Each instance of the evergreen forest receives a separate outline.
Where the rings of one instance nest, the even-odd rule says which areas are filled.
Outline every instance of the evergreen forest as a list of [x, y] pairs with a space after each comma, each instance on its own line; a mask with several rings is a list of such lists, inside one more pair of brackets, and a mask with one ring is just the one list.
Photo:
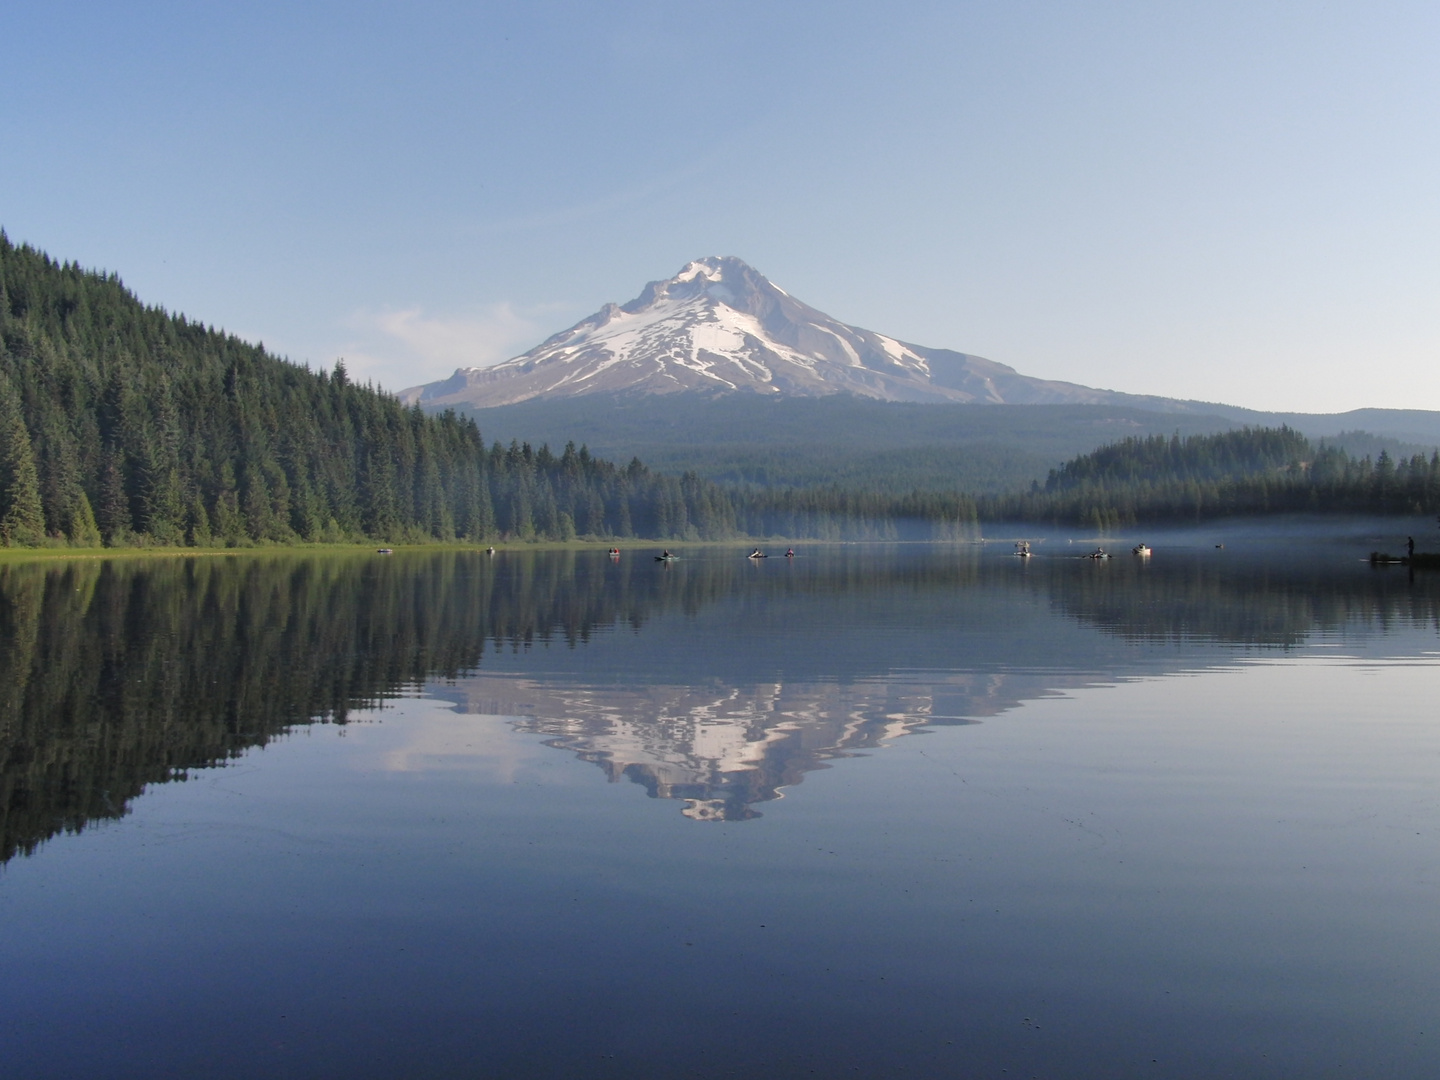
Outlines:
[[1405, 514], [1440, 513], [1440, 456], [1354, 456], [1285, 427], [1134, 437], [1075, 457], [1022, 492], [973, 494], [972, 477], [958, 469], [950, 489], [840, 477], [781, 487], [656, 472], [636, 458], [620, 466], [568, 441], [561, 453], [518, 440], [486, 444], [473, 417], [424, 411], [349, 378], [342, 363], [317, 373], [229, 334], [140, 302], [115, 276], [63, 264], [0, 233], [0, 546], [245, 546], [312, 543], [607, 539], [710, 540], [743, 537], [842, 539], [959, 539], [976, 536], [982, 521], [1029, 521], [1101, 531], [1142, 522], [1181, 522], [1282, 512]]
[[116, 277], [61, 264], [0, 234], [0, 545], [148, 545], [247, 546], [266, 543], [572, 538], [578, 535], [716, 538], [737, 533], [732, 501], [714, 484], [654, 473], [637, 460], [622, 468], [568, 445], [562, 454], [516, 442], [486, 447], [473, 420], [405, 407], [389, 394], [350, 381], [341, 362], [332, 372], [313, 372], [230, 335], [139, 302]]
[[1394, 460], [1385, 449], [1375, 458], [1354, 456], [1322, 440], [1318, 446], [1286, 426], [1275, 428], [1249, 428], [1212, 435], [1130, 438], [1077, 457], [1050, 472], [1043, 486], [1036, 481], [1028, 493], [983, 499], [978, 512], [988, 520], [1031, 521], [1105, 530], [1142, 523], [1178, 523], [1282, 513], [1313, 514], [1434, 515], [1440, 512], [1440, 450]]

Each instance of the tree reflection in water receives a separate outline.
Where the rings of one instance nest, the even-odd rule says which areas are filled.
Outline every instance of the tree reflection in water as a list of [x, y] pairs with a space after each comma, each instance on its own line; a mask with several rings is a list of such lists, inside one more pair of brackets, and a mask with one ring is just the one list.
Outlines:
[[518, 726], [662, 797], [684, 800], [683, 812], [698, 820], [743, 818], [824, 763], [934, 724], [970, 722], [1067, 688], [1233, 658], [1236, 649], [1297, 648], [1319, 634], [1382, 635], [1390, 625], [1440, 625], [1436, 580], [1359, 569], [1344, 559], [1189, 555], [1099, 566], [1061, 559], [1004, 560], [967, 547], [823, 548], [774, 567], [754, 568], [729, 552], [699, 553], [669, 568], [638, 557], [614, 563], [601, 552], [507, 553], [422, 552], [391, 557], [293, 554], [33, 562], [0, 567], [0, 860], [31, 851], [52, 835], [120, 814], [147, 786], [220, 764], [303, 723], [342, 723], [390, 698], [428, 690], [466, 711], [518, 716]]

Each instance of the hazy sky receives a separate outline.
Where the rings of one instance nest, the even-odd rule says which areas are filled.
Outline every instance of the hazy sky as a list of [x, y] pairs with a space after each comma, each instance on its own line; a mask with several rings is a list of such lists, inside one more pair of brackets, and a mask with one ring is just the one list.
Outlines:
[[1440, 408], [1440, 4], [1223, 2], [669, 3], [22, 3], [0, 1], [0, 221], [11, 239], [121, 276], [142, 299], [228, 329], [316, 367], [345, 356], [353, 372], [394, 390], [512, 355], [703, 254], [737, 254], [798, 297], [842, 320], [917, 343], [979, 353], [1031, 374], [1116, 389], [1279, 409], [1337, 411], [1365, 405]]

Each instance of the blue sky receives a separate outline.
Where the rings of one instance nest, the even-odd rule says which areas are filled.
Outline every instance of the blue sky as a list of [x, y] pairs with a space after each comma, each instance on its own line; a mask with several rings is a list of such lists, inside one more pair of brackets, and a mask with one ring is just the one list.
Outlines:
[[4, 3], [0, 121], [0, 222], [12, 240], [119, 274], [145, 300], [226, 328], [316, 367], [346, 356], [352, 371], [394, 390], [447, 375], [456, 365], [501, 360], [703, 254], [738, 254], [797, 297], [843, 320], [918, 343], [976, 352], [1035, 375], [1130, 391], [1313, 412], [1377, 406], [1440, 408], [1440, 4], [1426, 3], [750, 3], [81, 3]]

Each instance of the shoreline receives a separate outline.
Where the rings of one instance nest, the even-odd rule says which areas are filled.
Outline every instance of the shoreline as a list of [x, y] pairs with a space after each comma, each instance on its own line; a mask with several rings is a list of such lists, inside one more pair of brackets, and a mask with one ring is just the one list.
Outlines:
[[651, 549], [694, 550], [719, 547], [951, 545], [957, 548], [976, 548], [1023, 539], [1042, 544], [1129, 544], [1139, 540], [1159, 540], [1167, 546], [1208, 546], [1217, 540], [1266, 544], [1322, 541], [1365, 546], [1364, 556], [1385, 544], [1397, 543], [1409, 532], [1421, 543], [1433, 542], [1434, 525], [1428, 515], [1372, 517], [1363, 515], [1277, 514], [1197, 522], [1125, 526], [1102, 534], [1082, 528], [999, 520], [980, 526], [986, 535], [951, 538], [834, 539], [817, 537], [737, 536], [714, 540], [690, 540], [639, 538], [500, 540], [489, 541], [400, 543], [371, 540], [349, 543], [270, 543], [239, 547], [126, 546], [122, 547], [0, 547], [0, 566], [48, 560], [325, 556], [374, 556], [382, 546], [395, 554], [458, 552], [484, 555], [491, 545], [497, 553], [607, 550], [616, 547], [628, 552]]

